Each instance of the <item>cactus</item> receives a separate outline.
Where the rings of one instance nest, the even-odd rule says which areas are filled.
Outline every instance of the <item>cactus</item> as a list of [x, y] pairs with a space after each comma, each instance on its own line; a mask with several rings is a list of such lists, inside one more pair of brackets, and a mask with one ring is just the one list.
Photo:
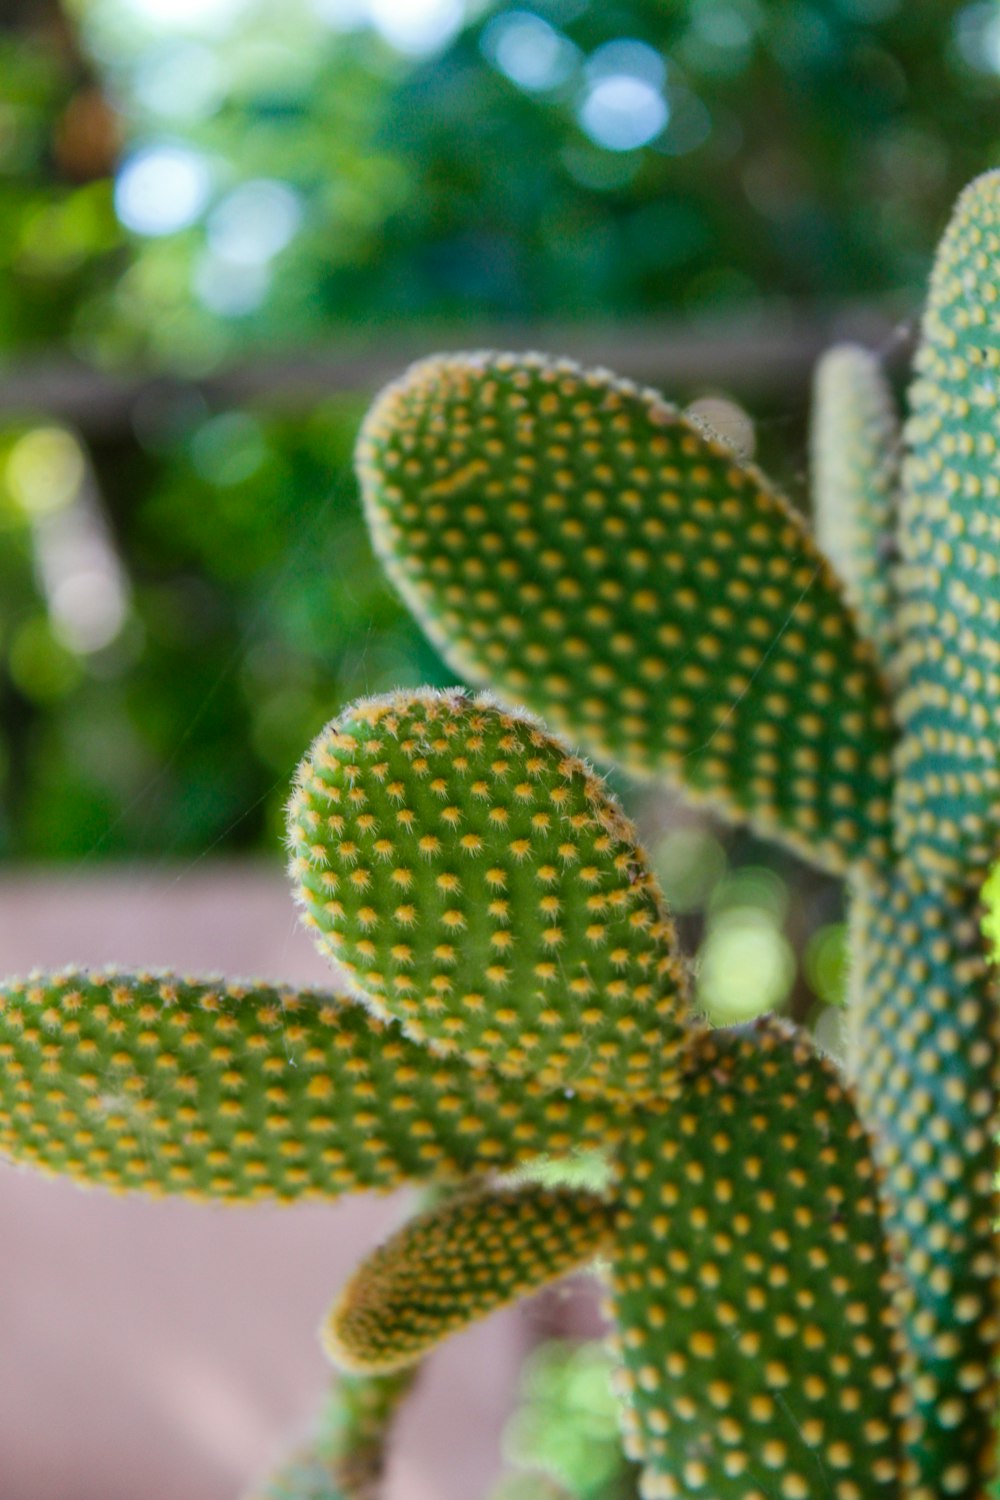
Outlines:
[[530, 1187], [504, 1191], [479, 1191], [416, 1218], [361, 1265], [332, 1308], [323, 1326], [322, 1341], [332, 1361], [340, 1368], [374, 1375], [405, 1369], [449, 1333], [592, 1260], [612, 1234], [612, 1209], [602, 1198], [591, 1193]]
[[918, 1451], [921, 1468], [949, 1494], [978, 1494], [976, 1475], [993, 1461], [996, 1394], [997, 1288], [995, 1225], [997, 1028], [995, 984], [985, 956], [976, 887], [931, 882], [908, 862], [901, 861], [877, 883], [866, 882], [856, 891], [853, 911], [855, 962], [850, 1059], [865, 1116], [875, 1125], [888, 1192], [889, 1224], [896, 1237], [908, 1287], [907, 1322], [916, 1363], [913, 1387], [923, 1432]]
[[[377, 547], [398, 586], [448, 660], [468, 676], [546, 715], [586, 752], [668, 780], [794, 845], [817, 864], [849, 870], [855, 910], [851, 1066], [885, 1174], [884, 1201], [897, 1264], [916, 1412], [912, 1445], [919, 1494], [980, 1495], [992, 1466], [997, 1313], [994, 1192], [997, 1058], [996, 993], [977, 917], [981, 884], [997, 849], [1000, 773], [994, 728], [1000, 679], [1000, 547], [995, 466], [996, 340], [992, 264], [1000, 243], [1000, 185], [992, 173], [967, 188], [938, 253], [900, 464], [892, 397], [873, 357], [850, 347], [828, 354], [817, 374], [813, 447], [817, 545], [796, 539], [794, 562], [830, 552], [842, 583], [819, 561], [809, 582], [787, 557], [794, 525], [766, 479], [649, 394], [605, 375], [530, 356], [453, 356], [419, 365], [376, 402], [359, 442], [359, 473]], [[774, 565], [800, 588], [783, 593], [765, 651], [752, 661], [757, 599], [724, 629], [743, 563], [775, 589]], [[823, 657], [793, 649], [818, 628], [839, 641], [846, 678], [828, 702], [820, 743], [811, 740]], [[760, 729], [782, 739], [784, 799], [775, 796], [776, 752], [763, 750]], [[687, 739], [693, 684], [708, 722]], [[648, 618], [640, 621], [636, 593], [651, 578]], [[654, 642], [661, 693], [646, 690]], [[748, 536], [730, 557], [730, 519]], [[726, 676], [742, 660], [748, 679]]]
[[902, 1352], [872, 1158], [847, 1088], [801, 1033], [768, 1019], [746, 1031], [722, 1031], [702, 1037], [690, 1052], [683, 1092], [669, 1108], [637, 1121], [619, 1155], [621, 1202], [612, 1251], [612, 1308], [631, 1398], [630, 1453], [648, 1465], [647, 1496], [673, 1497], [697, 1491], [728, 1498], [759, 1493], [763, 1474], [787, 1500], [807, 1500], [825, 1484], [834, 1495], [895, 1496], [907, 1493], [912, 1472], [904, 1442], [910, 1398], [901, 1374]]
[[862, 632], [873, 643], [884, 666], [891, 670], [897, 649], [896, 602], [892, 579], [899, 475], [899, 424], [892, 392], [876, 356], [866, 349], [847, 344], [833, 347], [820, 359], [815, 373], [812, 427], [812, 500], [816, 538], [844, 581], [845, 591], [856, 611]]
[[367, 417], [358, 447], [358, 469], [375, 545], [396, 585], [449, 663], [473, 681], [534, 709], [590, 753], [649, 778], [663, 778], [837, 870], [887, 852], [889, 835], [891, 721], [885, 686], [828, 562], [801, 520], [764, 476], [657, 396], [611, 376], [536, 357], [473, 355], [426, 360], [383, 394]]
[[[718, 1495], [743, 1494], [747, 1475], [770, 1469], [789, 1497], [808, 1497], [811, 1477], [828, 1465], [845, 1484], [866, 1482], [865, 1493], [896, 1495], [908, 1466], [903, 1449], [903, 1424], [910, 1402], [899, 1372], [901, 1349], [871, 1155], [842, 1080], [793, 1029], [768, 1020], [748, 1029], [697, 1034], [685, 1056], [681, 1093], [669, 1108], [637, 1112], [619, 1158], [613, 1206], [587, 1194], [530, 1192], [485, 1195], [446, 1207], [407, 1227], [358, 1270], [326, 1324], [326, 1348], [342, 1367], [376, 1373], [399, 1368], [459, 1326], [509, 1298], [517, 1282], [527, 1289], [602, 1249], [611, 1258], [612, 1309], [630, 1408], [630, 1453], [646, 1462], [648, 1495], [680, 1495], [679, 1480]], [[805, 1391], [805, 1418], [789, 1409]], [[545, 1259], [538, 1254], [542, 1236], [550, 1241]]]
[[658, 1092], [682, 1039], [686, 1000], [684, 976], [673, 953], [671, 925], [632, 828], [585, 765], [533, 722], [495, 709], [487, 699], [456, 693], [401, 695], [361, 704], [322, 732], [299, 771], [288, 824], [293, 876], [321, 950], [335, 958], [376, 1013], [398, 1018], [409, 1036], [446, 1056], [458, 1053], [475, 1064], [600, 1096]]
[[[304, 757], [289, 806], [290, 871], [306, 925], [339, 974], [343, 994], [145, 974], [38, 974], [0, 987], [0, 1148], [16, 1161], [106, 1187], [229, 1199], [327, 1197], [411, 1181], [458, 1186], [360, 1266], [323, 1326], [327, 1352], [353, 1373], [333, 1470], [323, 1439], [269, 1493], [368, 1498], [381, 1468], [390, 1417], [425, 1351], [469, 1321], [600, 1254], [617, 1357], [626, 1449], [642, 1466], [646, 1500], [705, 1494], [715, 1500], [985, 1500], [993, 1468], [1000, 1291], [996, 1246], [997, 998], [978, 907], [1000, 832], [1000, 523], [993, 265], [1000, 250], [1000, 173], [964, 193], [935, 265], [900, 462], [891, 396], [873, 356], [847, 348], [826, 357], [815, 385], [815, 535], [761, 472], [649, 390], [537, 355], [455, 355], [420, 363], [377, 400], [360, 434], [357, 468], [377, 550], [432, 639], [473, 688], [394, 693], [343, 709]], [[773, 1018], [715, 1032], [691, 1009], [689, 976], [656, 880], [630, 822], [583, 754], [668, 783], [849, 878], [853, 966], [846, 1076], [800, 1030]], [[509, 1183], [515, 1165], [596, 1148], [610, 1166], [607, 1192]]]
[[15, 1161], [101, 1187], [226, 1200], [330, 1198], [361, 1189], [385, 1191], [406, 1182], [449, 1182], [512, 1166], [538, 1155], [603, 1145], [624, 1127], [603, 1102], [556, 1095], [476, 1072], [458, 1060], [428, 1057], [398, 1031], [330, 993], [183, 979], [172, 975], [85, 974], [72, 972], [0, 985], [0, 1148]]
[[963, 192], [937, 255], [916, 363], [917, 376], [912, 389], [899, 528], [901, 617], [904, 684], [898, 711], [905, 730], [898, 755], [894, 813], [901, 841], [934, 873], [981, 881], [997, 853], [1000, 826], [1000, 775], [996, 731], [1000, 700], [1000, 545], [997, 538], [1000, 491], [996, 416], [1000, 403], [996, 386], [1000, 347], [995, 315], [996, 259], [1000, 241], [1000, 178], [994, 172], [977, 179]]

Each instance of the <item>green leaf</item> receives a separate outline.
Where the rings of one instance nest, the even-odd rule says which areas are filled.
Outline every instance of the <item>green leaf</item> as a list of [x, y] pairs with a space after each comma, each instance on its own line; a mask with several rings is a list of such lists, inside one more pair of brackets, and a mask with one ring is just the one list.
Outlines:
[[449, 1335], [586, 1264], [606, 1245], [612, 1227], [612, 1210], [606, 1200], [589, 1192], [531, 1187], [483, 1191], [449, 1203], [411, 1221], [362, 1263], [335, 1303], [322, 1329], [323, 1343], [332, 1361], [343, 1369], [364, 1372], [385, 1372], [408, 1366]]
[[395, 584], [450, 664], [472, 681], [537, 710], [588, 752], [647, 778], [665, 779], [835, 871], [887, 848], [891, 719], [878, 669], [831, 568], [804, 523], [761, 473], [653, 394], [611, 376], [536, 356], [481, 354], [446, 356], [417, 365], [380, 397], [364, 424], [356, 459], [374, 543]]
[[362, 1189], [384, 1190], [408, 1180], [452, 1181], [542, 1155], [604, 1145], [623, 1128], [606, 1103], [546, 1093], [531, 1080], [512, 1083], [452, 1059], [435, 1058], [361, 1007], [325, 993], [154, 974], [65, 972], [8, 981], [0, 987], [0, 1151], [25, 1165], [107, 1188], [237, 1200], [324, 1198]]
[[838, 570], [864, 633], [877, 647], [881, 661], [890, 668], [898, 644], [895, 594], [891, 579], [900, 459], [899, 421], [892, 392], [877, 355], [857, 345], [843, 344], [826, 351], [815, 371], [811, 428], [814, 525], [818, 542]]
[[848, 1092], [832, 1065], [817, 1056], [805, 1035], [768, 1018], [743, 1031], [707, 1033], [692, 1049], [683, 1094], [662, 1110], [637, 1117], [619, 1156], [621, 1166], [611, 1305], [618, 1328], [630, 1455], [645, 1462], [645, 1500], [703, 1495], [714, 1500], [818, 1500], [901, 1500], [909, 1491], [902, 1433], [907, 1406], [885, 1240], [869, 1143]]
[[632, 1097], [666, 1088], [686, 1033], [686, 977], [673, 951], [673, 931], [654, 878], [631, 826], [598, 777], [531, 718], [499, 709], [492, 700], [459, 691], [423, 691], [367, 700], [348, 709], [321, 733], [301, 767], [288, 816], [293, 876], [319, 947], [347, 971], [359, 993], [379, 1014], [397, 1016], [411, 1036], [442, 1053], [555, 1087]]
[[998, 439], [1000, 332], [996, 309], [1000, 247], [1000, 172], [978, 177], [962, 194], [936, 256], [911, 393], [900, 529], [903, 661], [905, 688], [898, 707], [905, 732], [899, 751], [896, 808], [901, 848], [931, 873], [946, 877], [985, 876], [1000, 847], [1000, 541], [1000, 465]]
[[1000, 1342], [996, 1297], [1000, 1274], [996, 1243], [997, 1105], [998, 1052], [996, 975], [987, 960], [976, 885], [961, 887], [928, 880], [915, 865], [901, 864], [881, 877], [859, 881], [852, 913], [853, 995], [851, 1011], [851, 1067], [864, 1117], [873, 1128], [885, 1182], [889, 1226], [906, 1281], [905, 1326], [916, 1361], [915, 1395], [924, 1426], [913, 1452], [922, 1477], [932, 1495], [979, 1497], [995, 1462], [996, 1371]]

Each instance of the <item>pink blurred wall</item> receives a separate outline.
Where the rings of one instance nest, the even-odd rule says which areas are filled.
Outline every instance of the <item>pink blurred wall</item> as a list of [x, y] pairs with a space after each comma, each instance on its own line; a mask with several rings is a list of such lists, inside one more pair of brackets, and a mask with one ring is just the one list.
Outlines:
[[[240, 1209], [110, 1197], [0, 1166], [0, 1500], [232, 1500], [300, 1434], [326, 1383], [326, 1367], [314, 1334], [324, 1308], [359, 1256], [401, 1218], [407, 1198], [361, 1198], [327, 1206]], [[69, 877], [42, 872], [0, 879], [0, 967], [6, 974], [70, 963], [157, 966], [323, 985], [330, 975], [297, 922], [281, 871], [203, 864], [181, 875], [127, 870]], [[521, 1357], [531, 1341], [531, 1305], [498, 1315], [441, 1349], [400, 1424], [386, 1500], [474, 1500], [487, 1494], [499, 1463], [499, 1433]]]

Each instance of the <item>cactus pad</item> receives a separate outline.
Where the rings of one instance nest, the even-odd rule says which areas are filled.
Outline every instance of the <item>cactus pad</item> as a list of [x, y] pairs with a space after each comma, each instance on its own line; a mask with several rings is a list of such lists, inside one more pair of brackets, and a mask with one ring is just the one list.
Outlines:
[[685, 1032], [686, 986], [661, 896], [631, 827], [599, 778], [531, 718], [501, 710], [491, 700], [458, 691], [394, 695], [357, 704], [321, 733], [300, 769], [289, 818], [293, 876], [320, 947], [346, 969], [362, 997], [380, 1014], [397, 1016], [411, 1036], [443, 1053], [556, 1087], [606, 1094], [665, 1088]]
[[468, 678], [541, 712], [586, 751], [646, 777], [666, 778], [836, 871], [887, 846], [891, 729], [883, 682], [835, 577], [804, 523], [762, 475], [655, 395], [611, 376], [536, 356], [471, 354], [420, 363], [382, 395], [365, 422], [358, 448], [358, 467], [375, 544], [395, 583], [447, 660]]
[[889, 1295], [891, 1283], [868, 1137], [834, 1068], [815, 1054], [807, 1038], [772, 1019], [745, 1030], [707, 1034], [693, 1047], [683, 1095], [659, 1113], [644, 1111], [620, 1152], [619, 1211], [613, 1254], [612, 1300], [627, 1396], [626, 1433], [631, 1455], [646, 1462], [645, 1500], [705, 1494], [715, 1500], [872, 1500], [907, 1495], [902, 1431], [906, 1409], [898, 1330]]
[[899, 422], [892, 393], [877, 356], [860, 346], [845, 344], [832, 347], [817, 364], [811, 430], [814, 525], [818, 541], [840, 573], [865, 635], [877, 645], [881, 660], [889, 667], [897, 645], [894, 589], [891, 580], [895, 543], [894, 533], [900, 457]]
[[996, 1378], [1000, 1339], [995, 1300], [1000, 1278], [995, 1232], [998, 1215], [996, 1087], [1000, 1047], [995, 976], [987, 965], [976, 891], [929, 882], [915, 867], [903, 865], [877, 882], [865, 882], [856, 894], [853, 916], [854, 980], [852, 1066], [865, 1116], [872, 1124], [885, 1177], [890, 1231], [907, 1280], [906, 1326], [917, 1364], [915, 1394], [924, 1429], [914, 1455], [932, 1493], [974, 1500], [994, 1462]]
[[961, 196], [936, 258], [911, 395], [900, 531], [904, 690], [899, 713], [905, 732], [899, 751], [897, 801], [901, 847], [931, 871], [949, 876], [984, 875], [1000, 846], [1000, 555], [1000, 329], [996, 313], [1000, 251], [1000, 172], [976, 179]]
[[606, 1200], [586, 1192], [528, 1187], [503, 1191], [486, 1191], [450, 1202], [411, 1221], [360, 1266], [332, 1308], [321, 1335], [332, 1362], [344, 1369], [369, 1372], [390, 1371], [413, 1363], [449, 1334], [572, 1271], [593, 1258], [607, 1242], [613, 1214]]
[[545, 1094], [530, 1080], [517, 1084], [472, 1070], [457, 1060], [430, 1057], [391, 1025], [327, 993], [193, 980], [167, 975], [84, 974], [76, 971], [0, 985], [0, 1152], [29, 1166], [107, 1188], [228, 1199], [333, 1197], [357, 1189], [386, 1190], [408, 1180], [451, 1181], [580, 1144], [603, 1145], [622, 1128], [599, 1102]]

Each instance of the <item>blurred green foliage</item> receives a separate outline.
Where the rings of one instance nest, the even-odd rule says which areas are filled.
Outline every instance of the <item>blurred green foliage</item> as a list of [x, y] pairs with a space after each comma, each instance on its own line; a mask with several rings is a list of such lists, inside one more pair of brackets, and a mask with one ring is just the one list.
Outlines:
[[916, 300], [935, 236], [959, 185], [995, 159], [1000, 20], [994, 0], [914, 6], [899, 0], [614, 0], [535, 0], [514, 4], [416, 0], [67, 0], [62, 24], [54, 0], [20, 0], [0, 40], [0, 187], [8, 232], [0, 255], [3, 346], [61, 343], [106, 363], [138, 357], [182, 371], [205, 370], [239, 348], [312, 343], [339, 329], [397, 328], [401, 322], [694, 311], [726, 315], [789, 297], [831, 299], [906, 291]]
[[[179, 857], [274, 846], [288, 776], [310, 735], [350, 696], [441, 676], [439, 664], [386, 589], [361, 527], [347, 456], [368, 391], [314, 409], [236, 406], [193, 385], [241, 358], [265, 370], [267, 360], [356, 339], [433, 347], [444, 329], [490, 320], [607, 319], [668, 315], [759, 320], [780, 304], [892, 295], [894, 308], [916, 306], [930, 250], [955, 189], [996, 157], [1000, 6], [992, 0], [920, 6], [889, 0], [601, 0], [64, 0], [11, 0], [0, 19], [0, 354], [6, 366], [70, 358], [149, 377], [142, 395], [101, 420], [60, 421], [37, 395], [0, 430], [0, 854], [5, 858]], [[762, 976], [752, 1005], [779, 1000], [800, 1011], [840, 994], [835, 934], [797, 969], [793, 955], [816, 925], [836, 925], [836, 900], [819, 888], [806, 925], [732, 889], [722, 844], [697, 830], [668, 830], [660, 863], [682, 921], [706, 941], [699, 983], [719, 1016], [733, 1013], [725, 978], [738, 954]], [[757, 429], [763, 458], [799, 496], [804, 392], [793, 392]], [[737, 842], [735, 858], [761, 863], [765, 852]]]
[[503, 1443], [505, 1456], [514, 1469], [495, 1490], [490, 1500], [634, 1500], [638, 1495], [638, 1467], [629, 1463], [622, 1454], [616, 1398], [612, 1390], [612, 1363], [610, 1354], [597, 1343], [551, 1340], [537, 1348], [522, 1367], [517, 1405], [505, 1428]]
[[[464, 11], [458, 0], [272, 0], [168, 6], [161, 0], [72, 0], [85, 42], [126, 124], [130, 145], [117, 186], [127, 222], [157, 230], [134, 249], [132, 267], [81, 310], [77, 336], [107, 359], [140, 352], [183, 368], [203, 368], [241, 345], [313, 341], [340, 327], [391, 327], [403, 320], [601, 316], [683, 310], [727, 315], [778, 297], [834, 299], [918, 288], [954, 192], [995, 153], [1000, 24], [993, 3], [914, 5], [895, 0], [697, 0], [478, 4]], [[151, 213], [137, 162], [151, 182], [174, 183], [176, 235], [162, 197]], [[151, 152], [189, 152], [175, 176]]]
[[369, 549], [347, 465], [358, 413], [354, 404], [327, 406], [304, 419], [255, 418], [244, 412], [186, 415], [181, 431], [157, 440], [157, 453], [117, 452], [100, 462], [103, 494], [130, 575], [130, 614], [121, 632], [101, 650], [74, 654], [49, 624], [43, 598], [30, 588], [32, 525], [10, 493], [10, 468], [20, 434], [9, 434], [0, 451], [0, 520], [6, 544], [0, 551], [11, 631], [7, 659], [8, 788], [5, 839], [9, 851], [43, 856], [135, 853], [164, 857], [195, 854], [212, 844], [232, 848], [277, 843], [288, 779], [304, 747], [339, 703], [401, 683], [442, 680], [435, 658], [384, 584]]

